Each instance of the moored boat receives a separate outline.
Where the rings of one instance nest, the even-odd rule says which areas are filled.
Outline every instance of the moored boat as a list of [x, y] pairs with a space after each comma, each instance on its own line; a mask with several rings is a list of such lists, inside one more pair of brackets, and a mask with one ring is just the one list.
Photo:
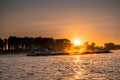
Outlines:
[[69, 53], [63, 52], [57, 52], [59, 51], [55, 52], [52, 52], [47, 49], [42, 49], [44, 50], [34, 50], [27, 53], [27, 56], [43, 56], [56, 55], [69, 55]]

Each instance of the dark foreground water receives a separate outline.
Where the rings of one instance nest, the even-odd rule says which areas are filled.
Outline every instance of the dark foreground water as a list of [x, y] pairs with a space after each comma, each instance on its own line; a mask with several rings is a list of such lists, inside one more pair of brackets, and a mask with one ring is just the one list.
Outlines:
[[107, 54], [94, 54], [78, 55], [74, 55], [56, 56], [42, 56], [30, 57], [23, 54], [15, 55], [0, 55], [0, 80], [120, 80], [120, 51], [116, 52]]

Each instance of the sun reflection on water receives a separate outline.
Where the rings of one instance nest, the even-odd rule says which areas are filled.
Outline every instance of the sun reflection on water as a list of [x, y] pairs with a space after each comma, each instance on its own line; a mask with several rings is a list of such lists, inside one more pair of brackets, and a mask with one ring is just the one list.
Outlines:
[[74, 62], [76, 63], [74, 64], [79, 64], [80, 60], [80, 56], [76, 55], [75, 58]]
[[82, 74], [83, 74], [84, 71], [83, 70], [81, 67], [82, 66], [81, 63], [82, 60], [79, 59], [81, 59], [80, 55], [76, 55], [75, 58], [74, 62], [75, 64], [74, 71], [75, 73], [73, 77], [75, 79], [80, 79]]

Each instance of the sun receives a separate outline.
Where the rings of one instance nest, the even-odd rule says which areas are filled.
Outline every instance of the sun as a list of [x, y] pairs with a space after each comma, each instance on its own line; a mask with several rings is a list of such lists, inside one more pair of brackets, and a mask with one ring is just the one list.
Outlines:
[[73, 44], [75, 45], [73, 46], [78, 46], [82, 45], [82, 42], [79, 40], [74, 40]]

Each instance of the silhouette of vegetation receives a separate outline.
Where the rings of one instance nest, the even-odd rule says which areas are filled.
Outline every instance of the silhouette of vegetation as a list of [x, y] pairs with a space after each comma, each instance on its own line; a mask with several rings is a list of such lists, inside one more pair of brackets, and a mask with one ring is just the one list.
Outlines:
[[55, 48], [53, 48], [57, 51], [60, 51], [66, 49], [64, 48], [69, 48], [71, 44], [70, 40], [66, 39], [56, 39], [55, 42], [54, 46], [55, 44]]
[[105, 49], [115, 50], [120, 49], [120, 45], [117, 45], [113, 43], [105, 43], [104, 45]]
[[46, 38], [38, 37], [34, 38], [30, 37], [21, 37], [11, 36], [7, 39], [2, 40], [4, 39], [0, 39], [0, 51], [7, 51], [11, 52], [22, 51], [26, 51], [35, 50], [39, 49], [37, 50], [42, 49], [48, 49], [52, 51], [61, 51], [70, 46], [70, 42], [71, 44], [70, 40], [66, 39], [60, 39]]
[[82, 51], [84, 53], [91, 53], [89, 52], [94, 53], [109, 53], [111, 49], [112, 50], [115, 50], [120, 49], [120, 45], [116, 45], [113, 43], [105, 43], [104, 46], [97, 46], [94, 42], [90, 44], [88, 43], [90, 42], [86, 42], [81, 46], [76, 46], [75, 48], [76, 52], [81, 52]]
[[2, 39], [0, 37], [0, 51], [3, 51], [4, 45], [4, 43]]
[[84, 46], [86, 46], [86, 49], [89, 50], [94, 51], [96, 48], [96, 44], [94, 42], [90, 44], [87, 42], [86, 43], [85, 41]]
[[[51, 51], [62, 51], [66, 49], [70, 49], [73, 44], [69, 41], [71, 40], [65, 39], [57, 39], [49, 38], [35, 37], [36, 38], [30, 37], [21, 37], [11, 36], [9, 37], [7, 38], [9, 39], [1, 39], [0, 37], [0, 52], [14, 52], [19, 51], [17, 52], [22, 51], [27, 51], [34, 50], [47, 49]], [[113, 43], [106, 43], [105, 42], [104, 47], [100, 47], [95, 44], [94, 42], [90, 44], [87, 42], [86, 41], [83, 45], [74, 47], [77, 51], [78, 50], [82, 48], [84, 48], [84, 49], [93, 51], [97, 49], [102, 49], [113, 50], [120, 49], [120, 45], [117, 45]]]

